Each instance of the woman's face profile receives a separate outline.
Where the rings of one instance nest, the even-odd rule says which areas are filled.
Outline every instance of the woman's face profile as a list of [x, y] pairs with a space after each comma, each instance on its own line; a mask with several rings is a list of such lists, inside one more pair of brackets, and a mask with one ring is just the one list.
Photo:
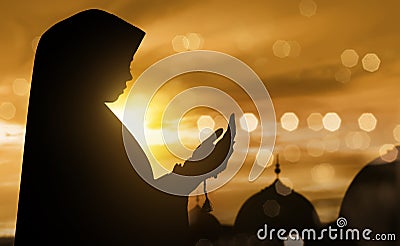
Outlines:
[[117, 100], [119, 96], [123, 94], [127, 86], [127, 82], [132, 80], [131, 70], [133, 65], [133, 60], [130, 62], [126, 62], [126, 59], [121, 59], [120, 57], [115, 59], [105, 67], [106, 70], [102, 72], [110, 75], [103, 79], [104, 86], [105, 98], [105, 102], [112, 102]]

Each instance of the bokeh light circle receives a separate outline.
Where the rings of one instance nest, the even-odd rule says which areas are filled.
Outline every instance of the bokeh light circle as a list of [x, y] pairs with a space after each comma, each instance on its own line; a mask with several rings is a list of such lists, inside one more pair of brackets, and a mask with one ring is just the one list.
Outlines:
[[258, 120], [256, 116], [252, 113], [245, 113], [240, 119], [240, 125], [242, 128], [244, 130], [248, 132], [253, 132], [258, 126]]
[[364, 69], [365, 70], [369, 72], [374, 72], [378, 70], [380, 66], [381, 62], [380, 58], [374, 53], [369, 53], [365, 55], [362, 60], [362, 64]]
[[311, 113], [307, 119], [307, 123], [309, 128], [314, 131], [318, 131], [322, 129], [323, 129], [323, 124], [322, 119], [323, 121], [323, 116], [319, 113]]
[[301, 156], [301, 151], [299, 147], [297, 145], [293, 144], [288, 144], [290, 145], [286, 145], [283, 151], [283, 153], [285, 160], [290, 161], [288, 162], [294, 163], [299, 161]]
[[376, 128], [377, 122], [377, 120], [375, 116], [371, 113], [364, 113], [358, 118], [358, 122], [360, 129], [361, 129], [367, 132], [371, 132], [372, 131]]
[[302, 15], [306, 17], [311, 17], [315, 15], [317, 10], [317, 4], [312, 0], [301, 0], [299, 5], [299, 9], [301, 14]]
[[327, 113], [323, 118], [323, 124], [325, 129], [332, 132], [337, 131], [340, 127], [341, 123], [341, 119], [338, 114], [334, 112], [329, 112], [331, 113]]
[[4, 102], [0, 104], [0, 118], [2, 118], [6, 120], [10, 120], [14, 118], [16, 113], [16, 109], [15, 105], [11, 102]]
[[380, 158], [384, 161], [388, 163], [394, 162], [397, 158], [399, 153], [397, 148], [392, 144], [385, 144], [381, 146], [379, 150]]
[[293, 131], [297, 129], [299, 124], [299, 120], [296, 114], [292, 112], [287, 112], [282, 115], [281, 120], [280, 118], [282, 128], [288, 131]]
[[343, 65], [344, 66], [350, 68], [351, 68], [357, 65], [358, 64], [359, 56], [355, 50], [351, 49], [346, 49], [341, 55], [341, 61]]
[[322, 184], [327, 183], [328, 183], [334, 180], [335, 174], [335, 170], [333, 166], [331, 164], [327, 163], [323, 163], [315, 166], [311, 169], [311, 175], [314, 182]]

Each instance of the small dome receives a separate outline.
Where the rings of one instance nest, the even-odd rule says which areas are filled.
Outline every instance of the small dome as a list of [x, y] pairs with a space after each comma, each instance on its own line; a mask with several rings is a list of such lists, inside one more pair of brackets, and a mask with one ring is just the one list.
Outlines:
[[203, 209], [198, 205], [197, 205], [189, 211], [189, 220], [190, 232], [193, 240], [206, 239], [211, 241], [216, 240], [221, 232], [221, 226], [218, 220], [211, 214]]
[[293, 191], [286, 193], [279, 192], [279, 189], [291, 189], [288, 187], [284, 186], [278, 178], [269, 186], [249, 198], [242, 206], [236, 218], [235, 225], [235, 229], [237, 232], [250, 233], [254, 234], [257, 230], [261, 228], [266, 224], [271, 227], [279, 229], [281, 228], [289, 230], [295, 228], [299, 229], [304, 228], [315, 228], [319, 226], [319, 218], [312, 204], [305, 198], [301, 195]]
[[293, 229], [310, 229], [319, 227], [320, 222], [317, 214], [313, 206], [308, 200], [285, 185], [280, 181], [279, 176], [281, 171], [278, 155], [275, 170], [277, 178], [272, 184], [249, 198], [242, 206], [236, 218], [235, 225], [236, 232], [241, 233], [249, 233], [253, 235], [266, 224], [276, 229], [284, 229], [288, 230]]

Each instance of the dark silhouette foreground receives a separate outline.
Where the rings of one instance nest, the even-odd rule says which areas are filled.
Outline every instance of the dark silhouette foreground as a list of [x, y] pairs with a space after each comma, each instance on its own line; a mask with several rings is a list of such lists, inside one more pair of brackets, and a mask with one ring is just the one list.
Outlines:
[[[75, 15], [55, 25], [43, 34], [37, 49], [34, 66], [27, 123], [17, 223], [15, 245], [173, 245], [186, 244], [188, 235], [187, 198], [167, 194], [155, 189], [143, 181], [134, 170], [126, 155], [122, 138], [122, 124], [104, 104], [105, 101], [113, 101], [122, 93], [126, 81], [131, 79], [129, 66], [134, 54], [144, 36], [144, 32], [115, 16], [99, 10], [88, 10]], [[226, 159], [232, 152], [232, 135], [229, 129], [213, 152], [204, 162], [208, 163], [203, 170], [205, 173], [218, 167], [212, 177], [226, 167]], [[198, 174], [198, 169], [185, 171], [183, 167], [178, 167], [179, 173]], [[218, 156], [225, 160], [224, 165], [220, 165]]]

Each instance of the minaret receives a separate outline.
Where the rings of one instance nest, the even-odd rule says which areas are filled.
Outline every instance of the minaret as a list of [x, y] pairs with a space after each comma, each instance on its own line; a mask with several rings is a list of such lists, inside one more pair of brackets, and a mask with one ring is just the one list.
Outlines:
[[279, 179], [279, 175], [281, 171], [279, 161], [279, 154], [277, 154], [277, 159], [275, 167], [275, 173], [277, 177], [277, 179]]

